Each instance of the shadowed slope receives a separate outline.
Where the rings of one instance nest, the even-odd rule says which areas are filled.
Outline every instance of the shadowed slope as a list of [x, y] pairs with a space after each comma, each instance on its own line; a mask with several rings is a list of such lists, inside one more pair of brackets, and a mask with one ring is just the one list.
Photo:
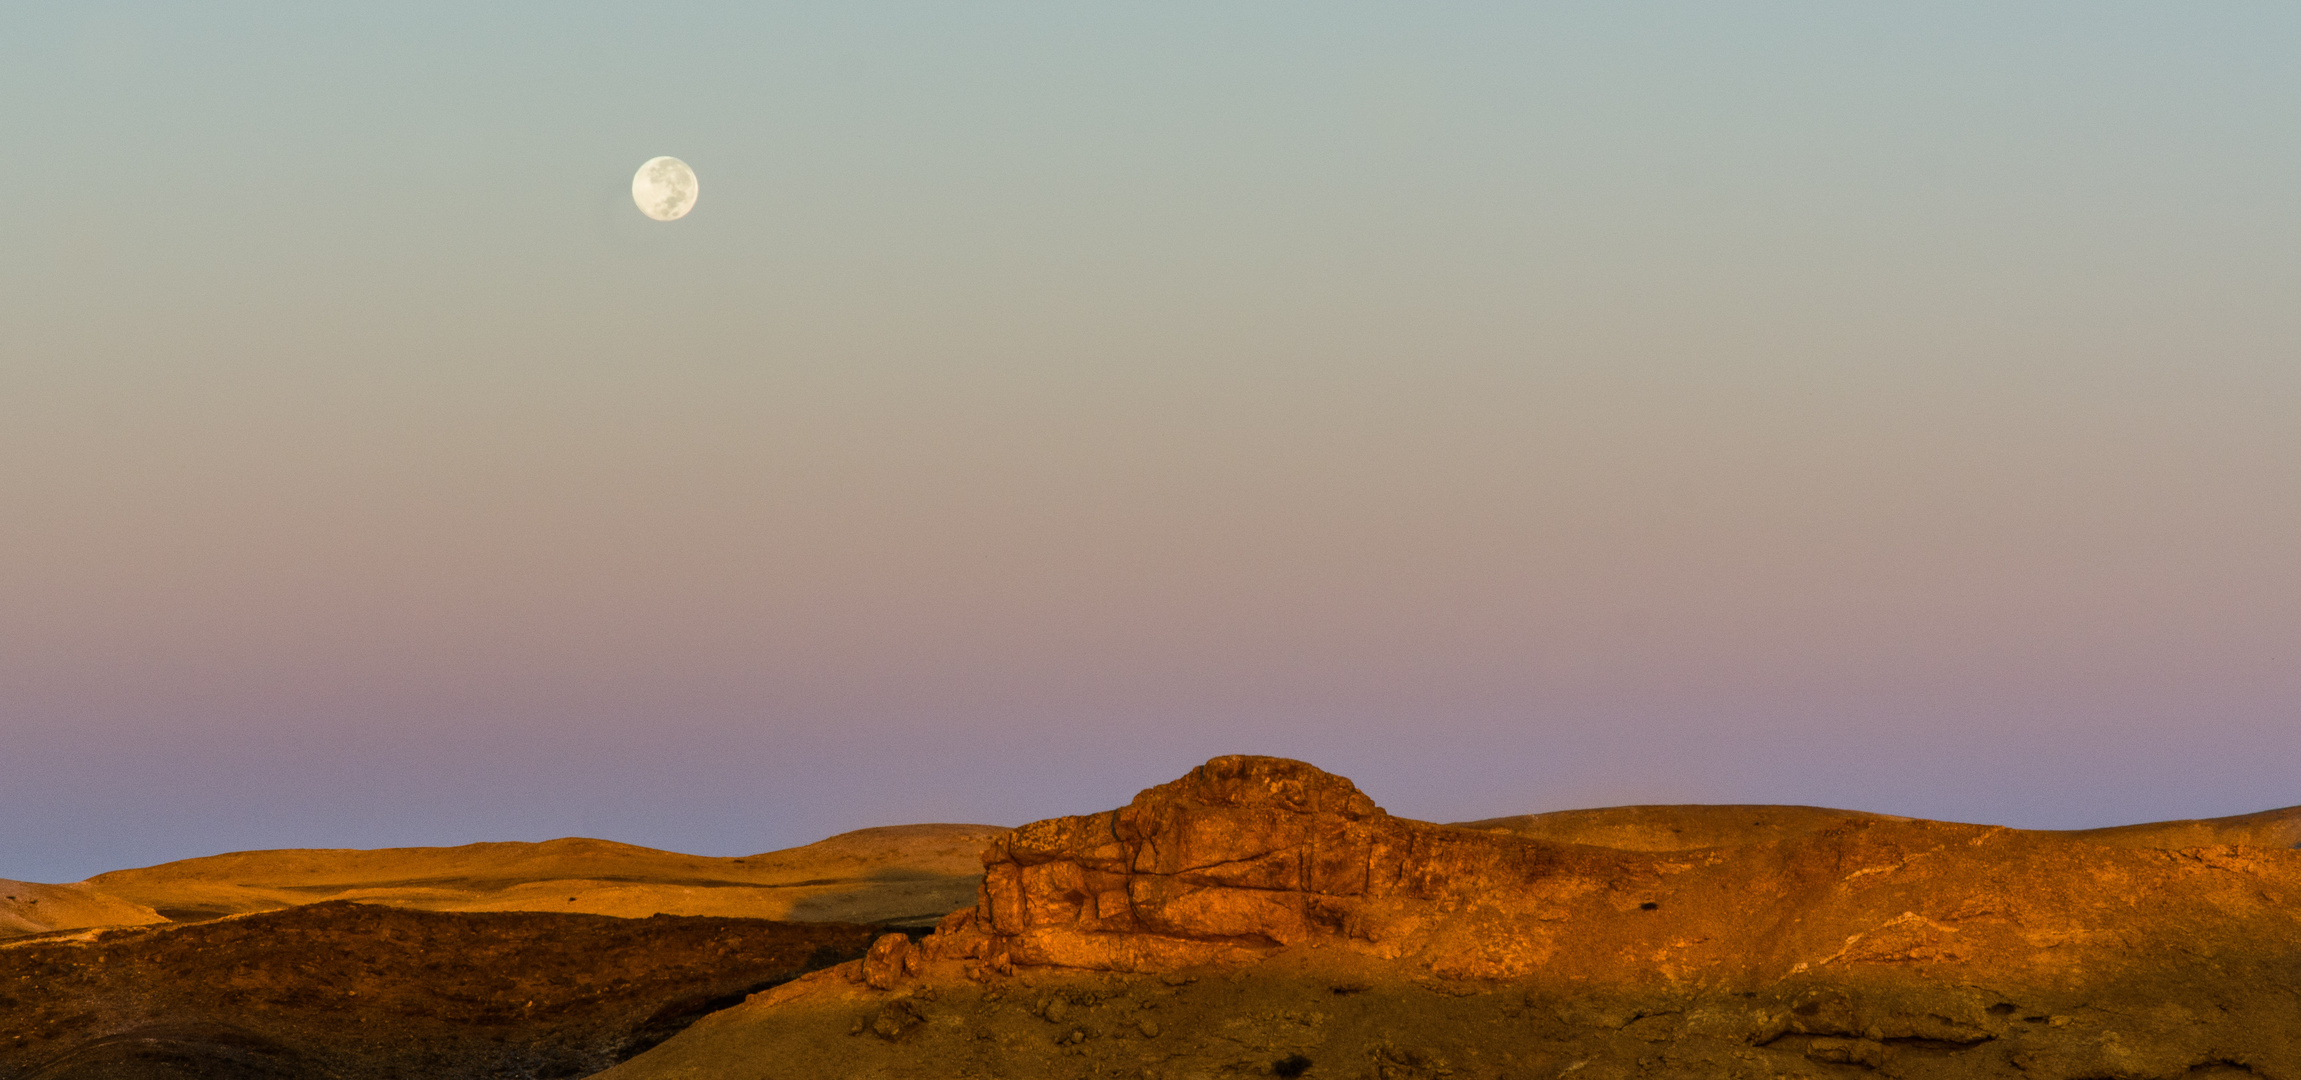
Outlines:
[[662, 1041], [706, 1013], [810, 970], [859, 955], [878, 929], [844, 924], [677, 917], [621, 919], [590, 915], [420, 912], [367, 904], [327, 903], [205, 922], [92, 932], [69, 939], [0, 943], [0, 1080], [484, 1080], [585, 1076]]

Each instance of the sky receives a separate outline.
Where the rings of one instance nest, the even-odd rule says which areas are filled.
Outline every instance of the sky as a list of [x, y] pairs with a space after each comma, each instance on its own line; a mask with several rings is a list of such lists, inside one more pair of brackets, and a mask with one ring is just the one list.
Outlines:
[[[1157, 3], [446, 4], [15, 3], [0, 13], [0, 596], [0, 877], [50, 881], [236, 849], [454, 844], [585, 835], [703, 854], [747, 855], [866, 826], [937, 820], [1007, 824], [1108, 808], [1224, 752], [1294, 756], [1350, 777], [1393, 813], [1442, 821], [1641, 801], [1800, 803], [2049, 829], [2231, 814], [2301, 803], [2301, 7], [2286, 3]], [[702, 197], [684, 220], [652, 223], [629, 200], [632, 171], [658, 154], [693, 165]]]

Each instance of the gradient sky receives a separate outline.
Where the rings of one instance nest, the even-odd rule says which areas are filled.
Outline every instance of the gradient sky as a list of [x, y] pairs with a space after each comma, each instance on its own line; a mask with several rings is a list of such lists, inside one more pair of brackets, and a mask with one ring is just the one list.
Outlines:
[[[44, 881], [240, 848], [405, 846], [582, 834], [712, 855], [758, 852], [857, 827], [932, 819], [1008, 823], [1109, 807], [1220, 752], [1283, 753], [1350, 776], [1393, 812], [1440, 821], [1622, 802], [1797, 802], [2034, 827], [2089, 826], [2301, 804], [2301, 6], [2279, 3], [908, 4], [11, 4], [0, 10], [0, 305], [0, 876]], [[658, 153], [693, 164], [703, 197], [684, 221], [652, 224], [629, 203], [630, 173]]]

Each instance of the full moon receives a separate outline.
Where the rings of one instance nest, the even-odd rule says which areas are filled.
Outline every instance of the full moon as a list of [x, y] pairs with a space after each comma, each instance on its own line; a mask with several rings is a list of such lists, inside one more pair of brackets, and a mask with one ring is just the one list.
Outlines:
[[646, 216], [658, 221], [671, 221], [684, 216], [691, 210], [699, 195], [699, 185], [695, 173], [685, 162], [673, 157], [659, 156], [648, 161], [639, 168], [632, 181], [632, 193], [635, 203]]

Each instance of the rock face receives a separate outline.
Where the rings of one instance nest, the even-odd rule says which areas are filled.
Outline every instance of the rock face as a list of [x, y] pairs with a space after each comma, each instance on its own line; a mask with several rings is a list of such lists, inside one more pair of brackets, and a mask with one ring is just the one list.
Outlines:
[[1483, 897], [1487, 914], [1511, 923], [1513, 934], [1480, 927], [1485, 946], [1447, 961], [1459, 974], [1492, 977], [1523, 974], [1555, 951], [1545, 924], [1561, 921], [1574, 899], [1646, 876], [1633, 857], [1602, 849], [1540, 844], [1391, 817], [1347, 780], [1286, 759], [1224, 756], [1179, 780], [1141, 793], [1129, 806], [1103, 814], [1043, 821], [1015, 830], [986, 853], [983, 898], [971, 917], [1007, 964], [1141, 971], [1251, 958], [1272, 948], [1332, 940], [1360, 943], [1390, 956], [1431, 929], [1431, 916]]
[[[2020, 1076], [2027, 1080], [2182, 1077], [2222, 1072], [2301, 1078], [2301, 853], [2284, 842], [2295, 813], [2066, 835], [1798, 808], [1642, 808], [1631, 847], [1558, 841], [1545, 828], [1613, 829], [1623, 821], [1453, 827], [1390, 817], [1348, 781], [1288, 759], [1224, 756], [1111, 812], [1033, 823], [990, 846], [980, 898], [917, 945], [887, 940], [870, 961], [810, 976], [713, 1018], [609, 1074], [619, 1080], [730, 1075], [772, 1059], [784, 1075], [1188, 1077], [1226, 1073], [1394, 1078], [1561, 1076]], [[1730, 819], [1753, 809], [1778, 812], [1737, 833]], [[1665, 840], [1691, 833], [1724, 842], [1687, 848]]]

